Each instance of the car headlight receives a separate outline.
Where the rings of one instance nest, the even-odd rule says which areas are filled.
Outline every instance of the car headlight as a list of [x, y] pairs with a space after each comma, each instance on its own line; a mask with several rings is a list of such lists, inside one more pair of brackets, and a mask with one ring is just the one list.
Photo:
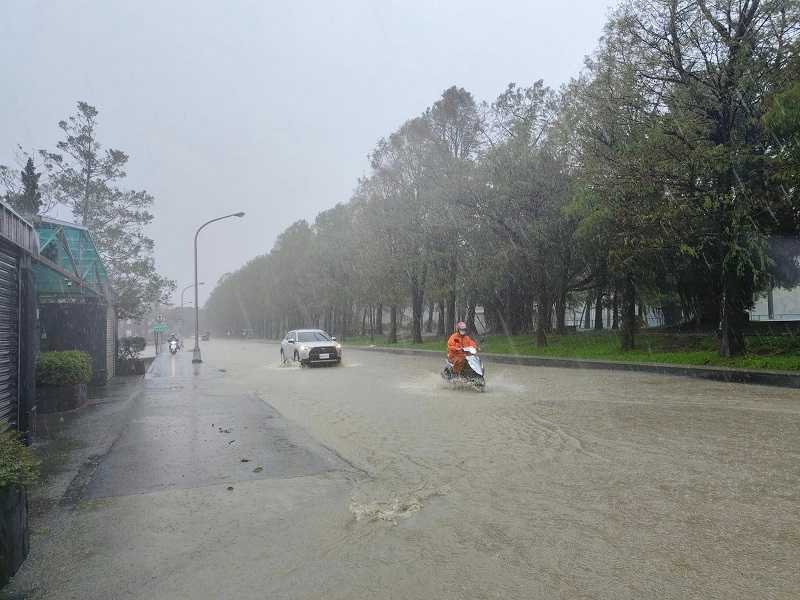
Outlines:
[[341, 350], [342, 347], [340, 343], [336, 343], [335, 346], [337, 350]]
[[309, 347], [304, 345], [300, 347], [300, 351], [304, 352], [308, 351]]

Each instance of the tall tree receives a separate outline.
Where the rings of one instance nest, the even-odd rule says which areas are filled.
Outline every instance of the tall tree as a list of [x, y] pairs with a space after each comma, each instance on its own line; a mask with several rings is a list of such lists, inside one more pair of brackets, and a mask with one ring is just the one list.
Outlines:
[[32, 158], [28, 157], [24, 168], [20, 175], [22, 184], [22, 188], [20, 192], [12, 197], [12, 206], [19, 212], [27, 217], [32, 217], [38, 215], [42, 206], [42, 195], [39, 189], [39, 181], [41, 174], [36, 171]]
[[615, 51], [618, 62], [629, 65], [640, 95], [650, 102], [657, 126], [649, 138], [662, 144], [652, 153], [659, 158], [665, 200], [676, 209], [673, 221], [680, 232], [684, 253], [693, 259], [691, 267], [706, 285], [701, 296], [712, 299], [713, 314], [707, 319], [719, 322], [720, 354], [727, 357], [745, 351], [743, 331], [756, 294], [767, 286], [770, 236], [787, 232], [776, 215], [786, 213], [786, 196], [771, 186], [765, 164], [769, 146], [762, 119], [769, 97], [785, 84], [785, 67], [796, 58], [800, 7], [794, 0], [631, 0], [622, 6], [610, 27], [621, 40]]
[[465, 214], [467, 188], [476, 156], [482, 145], [484, 125], [483, 118], [471, 93], [463, 88], [452, 86], [443, 92], [441, 96], [423, 116], [428, 121], [435, 151], [435, 160], [431, 160], [433, 183], [431, 222], [433, 238], [431, 242], [432, 276], [431, 283], [435, 289], [443, 291], [445, 298], [447, 334], [454, 326], [456, 321], [466, 316], [456, 314], [456, 299], [463, 280], [461, 258], [464, 253], [464, 234], [470, 225]]
[[101, 257], [108, 268], [112, 286], [117, 296], [118, 315], [122, 318], [137, 318], [143, 314], [148, 304], [157, 300], [166, 300], [174, 289], [174, 282], [165, 279], [156, 272], [153, 256], [154, 242], [145, 234], [145, 228], [154, 220], [150, 210], [155, 199], [147, 192], [122, 189], [118, 186], [126, 176], [125, 167], [129, 158], [123, 151], [103, 148], [97, 138], [97, 109], [85, 102], [78, 102], [77, 111], [67, 119], [58, 122], [65, 138], [57, 143], [57, 152], [40, 150], [56, 200], [70, 207], [78, 220], [91, 231]]
[[32, 157], [18, 145], [17, 150], [17, 163], [25, 165], [19, 170], [0, 164], [0, 198], [8, 203], [21, 214], [29, 218], [46, 213], [54, 204], [47, 182], [41, 180], [42, 173], [38, 170]]

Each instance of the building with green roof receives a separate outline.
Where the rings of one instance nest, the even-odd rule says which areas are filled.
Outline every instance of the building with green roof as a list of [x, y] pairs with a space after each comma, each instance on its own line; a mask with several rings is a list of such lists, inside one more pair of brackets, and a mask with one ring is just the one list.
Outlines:
[[92, 355], [94, 383], [104, 383], [115, 374], [117, 323], [114, 293], [109, 281], [108, 272], [88, 229], [80, 225], [45, 216], [38, 219], [36, 225], [39, 241], [39, 255], [33, 269], [38, 297], [42, 350], [82, 350]]

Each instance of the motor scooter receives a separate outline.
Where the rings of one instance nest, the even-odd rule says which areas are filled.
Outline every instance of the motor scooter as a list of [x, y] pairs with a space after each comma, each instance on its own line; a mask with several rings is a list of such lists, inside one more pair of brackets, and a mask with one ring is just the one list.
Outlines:
[[460, 373], [455, 373], [453, 369], [453, 364], [448, 360], [445, 367], [441, 373], [442, 378], [449, 383], [455, 385], [470, 386], [480, 391], [484, 391], [486, 386], [485, 375], [485, 368], [476, 348], [471, 346], [462, 348], [466, 354], [466, 361]]

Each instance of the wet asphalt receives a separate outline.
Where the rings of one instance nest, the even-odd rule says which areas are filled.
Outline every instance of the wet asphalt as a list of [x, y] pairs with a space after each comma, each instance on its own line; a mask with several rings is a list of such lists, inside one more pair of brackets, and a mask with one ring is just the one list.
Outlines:
[[304, 432], [289, 422], [254, 393], [223, 392], [218, 389], [223, 382], [223, 373], [208, 366], [191, 364], [189, 352], [174, 354], [164, 353], [158, 356], [147, 373], [144, 394], [134, 407], [129, 424], [99, 465], [83, 496], [86, 500], [151, 492], [178, 487], [190, 488], [268, 478], [282, 478], [315, 475], [347, 467], [332, 453], [318, 444]]
[[346, 349], [341, 367], [309, 369], [279, 364], [277, 345], [216, 339], [204, 346], [205, 364], [192, 366], [190, 352], [159, 356], [136, 394], [127, 400], [95, 405], [69, 422], [72, 453], [83, 458], [65, 489], [50, 485], [55, 507], [35, 515], [31, 556], [9, 591], [28, 599], [166, 599], [568, 598], [583, 599], [697, 598], [704, 599], [796, 598], [800, 583], [800, 402], [797, 391], [647, 374], [487, 365], [488, 389], [484, 394], [447, 388], [438, 376], [441, 360]]

